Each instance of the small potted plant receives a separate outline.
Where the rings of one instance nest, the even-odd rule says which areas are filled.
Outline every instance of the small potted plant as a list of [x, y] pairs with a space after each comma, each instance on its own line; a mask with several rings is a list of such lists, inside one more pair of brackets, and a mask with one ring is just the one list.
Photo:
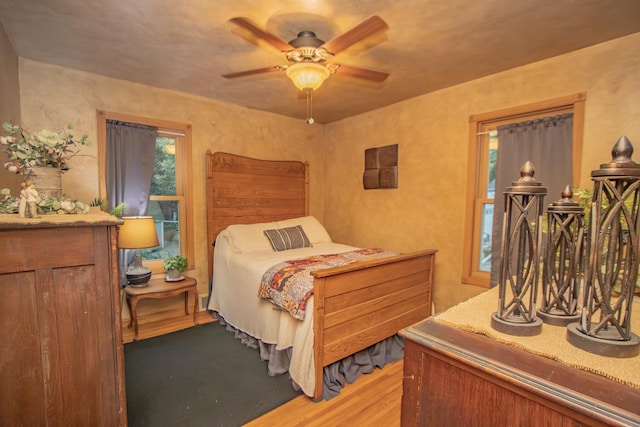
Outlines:
[[102, 211], [106, 211], [107, 207], [107, 202], [105, 199], [101, 198], [95, 198], [90, 202], [89, 206], [91, 211], [94, 211], [98, 212]]
[[188, 262], [187, 258], [180, 256], [173, 256], [164, 259], [163, 266], [166, 271], [166, 281], [176, 281], [183, 280], [184, 276], [181, 274], [188, 268]]

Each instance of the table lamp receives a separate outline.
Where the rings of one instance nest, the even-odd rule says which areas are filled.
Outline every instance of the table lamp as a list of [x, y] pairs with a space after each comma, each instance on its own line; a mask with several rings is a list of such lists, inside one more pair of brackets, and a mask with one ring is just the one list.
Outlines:
[[[120, 226], [118, 236], [118, 246], [122, 249], [139, 249], [159, 246], [159, 243], [153, 217], [149, 216], [137, 216], [133, 217], [123, 217], [123, 224]], [[134, 257], [134, 264], [129, 266], [126, 272], [128, 285], [138, 287], [147, 286], [149, 280], [151, 276], [151, 270], [142, 265], [142, 256], [139, 250], [136, 250]]]

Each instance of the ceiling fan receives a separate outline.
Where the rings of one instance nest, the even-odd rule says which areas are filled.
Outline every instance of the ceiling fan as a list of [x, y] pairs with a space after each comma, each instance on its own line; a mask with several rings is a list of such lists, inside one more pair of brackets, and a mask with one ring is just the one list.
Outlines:
[[380, 31], [388, 29], [388, 25], [379, 16], [372, 16], [355, 27], [331, 40], [327, 43], [318, 38], [314, 32], [307, 30], [299, 32], [296, 38], [288, 42], [260, 28], [248, 18], [240, 17], [233, 18], [229, 21], [248, 31], [256, 37], [268, 43], [285, 54], [288, 64], [268, 67], [232, 73], [222, 75], [226, 78], [236, 78], [282, 70], [298, 89], [307, 94], [307, 123], [314, 123], [311, 113], [311, 93], [319, 88], [330, 75], [336, 73], [347, 76], [377, 82], [382, 82], [388, 77], [389, 73], [329, 62], [332, 57], [364, 39]]

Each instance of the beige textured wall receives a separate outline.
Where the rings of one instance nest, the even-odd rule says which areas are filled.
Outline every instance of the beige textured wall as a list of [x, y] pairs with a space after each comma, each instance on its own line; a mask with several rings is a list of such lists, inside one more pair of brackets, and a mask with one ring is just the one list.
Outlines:
[[[0, 109], [0, 125], [5, 122], [9, 122], [20, 123], [20, 103], [19, 88], [18, 65], [18, 58], [1, 24], [0, 26], [0, 65], [0, 92], [1, 96]], [[10, 188], [14, 194], [19, 188], [19, 184], [22, 180], [21, 177], [8, 173], [5, 169], [1, 167], [8, 159], [4, 153], [0, 153], [0, 188]]]
[[[640, 33], [627, 37], [439, 91], [325, 126], [324, 144], [326, 148], [326, 226], [335, 240], [360, 246], [380, 246], [401, 251], [434, 248], [438, 249], [434, 292], [436, 311], [441, 311], [486, 289], [475, 286], [463, 285], [461, 279], [464, 232], [468, 132], [468, 120], [470, 115], [503, 109], [581, 92], [587, 92], [584, 145], [580, 185], [590, 185], [590, 171], [611, 160], [611, 148], [619, 136], [626, 135], [640, 148]], [[363, 190], [362, 179], [365, 149], [399, 143], [399, 188], [395, 190]], [[560, 198], [548, 196], [545, 204]], [[640, 151], [634, 159], [640, 161]]]
[[[308, 159], [311, 164], [311, 213], [323, 220], [334, 240], [360, 246], [380, 246], [401, 251], [437, 248], [435, 295], [436, 311], [443, 310], [485, 289], [460, 283], [464, 227], [468, 133], [468, 119], [471, 115], [581, 92], [587, 92], [585, 133], [581, 185], [589, 185], [589, 172], [610, 159], [610, 150], [616, 139], [624, 133], [640, 147], [640, 33], [631, 36], [443, 90], [325, 126], [309, 126], [300, 121], [179, 93], [159, 89], [24, 59], [20, 60], [20, 92], [23, 123], [30, 127], [52, 127], [73, 121], [78, 130], [85, 131], [96, 141], [96, 109], [193, 124], [193, 153], [196, 230], [205, 230], [204, 177], [204, 152], [208, 148], [262, 158]], [[362, 177], [365, 148], [399, 143], [399, 188], [395, 190], [362, 190]], [[92, 156], [77, 159], [63, 181], [65, 192], [88, 201], [98, 193], [96, 146], [86, 152]], [[196, 244], [197, 276], [203, 295], [206, 291], [206, 242], [203, 234], [198, 234]]]
[[192, 124], [194, 202], [195, 246], [197, 271], [188, 273], [198, 279], [201, 296], [208, 294], [205, 185], [205, 150], [226, 151], [255, 158], [305, 160], [310, 161], [311, 191], [310, 212], [322, 219], [324, 207], [322, 180], [324, 165], [324, 151], [321, 141], [322, 127], [306, 125], [304, 121], [226, 104], [203, 98], [142, 85], [21, 58], [20, 63], [20, 87], [23, 124], [31, 129], [57, 128], [73, 121], [77, 132], [87, 133], [94, 144], [82, 152], [88, 156], [71, 159], [70, 169], [63, 177], [63, 189], [65, 193], [87, 202], [98, 195], [97, 132], [97, 110], [130, 114], [139, 116]]

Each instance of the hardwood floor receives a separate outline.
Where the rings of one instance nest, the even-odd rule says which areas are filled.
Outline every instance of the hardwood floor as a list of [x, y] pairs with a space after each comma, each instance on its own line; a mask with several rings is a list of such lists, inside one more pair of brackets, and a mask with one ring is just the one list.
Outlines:
[[[182, 308], [174, 310], [162, 312], [157, 315], [152, 315], [139, 318], [139, 329], [138, 338], [139, 340], [153, 337], [185, 329], [194, 326], [192, 314], [185, 315], [183, 309]], [[134, 333], [133, 328], [128, 328], [128, 320], [123, 322], [122, 328], [123, 342], [128, 343], [133, 342]], [[215, 321], [207, 311], [200, 311], [198, 315], [198, 323], [203, 324]]]
[[[402, 390], [403, 360], [399, 360], [369, 374], [361, 375], [354, 383], [345, 385], [340, 395], [327, 401], [314, 402], [306, 396], [300, 396], [246, 424], [245, 427], [270, 427], [275, 425], [284, 427], [301, 426], [309, 427], [320, 426], [357, 426], [362, 427], [373, 426], [400, 427], [400, 417]], [[192, 318], [179, 309], [174, 313], [165, 312], [159, 317], [148, 316], [139, 320], [139, 339], [144, 339], [188, 328], [193, 326]], [[133, 342], [133, 331], [123, 323], [123, 343]], [[200, 324], [214, 321], [207, 312], [200, 312], [198, 319]]]
[[402, 390], [403, 360], [400, 360], [387, 365], [381, 369], [376, 369], [370, 374], [361, 375], [353, 384], [347, 384], [342, 390], [340, 395], [327, 401], [314, 402], [305, 396], [298, 397], [260, 417], [246, 424], [245, 427], [298, 426], [312, 427], [317, 426], [378, 426], [393, 427], [400, 426], [400, 417]]

